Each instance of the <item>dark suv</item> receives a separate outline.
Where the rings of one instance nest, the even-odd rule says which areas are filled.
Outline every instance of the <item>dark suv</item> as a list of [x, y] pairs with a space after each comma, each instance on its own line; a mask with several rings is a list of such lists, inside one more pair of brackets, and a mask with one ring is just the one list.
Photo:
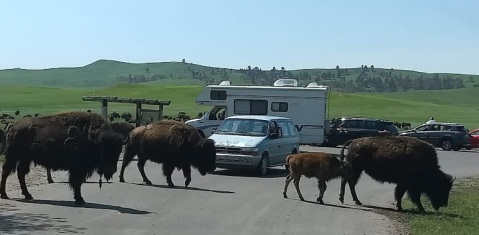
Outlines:
[[430, 143], [437, 147], [441, 147], [443, 150], [450, 151], [452, 148], [454, 151], [458, 151], [462, 148], [468, 148], [470, 145], [469, 134], [463, 125], [455, 123], [447, 123], [431, 122], [433, 123], [424, 124], [417, 127], [411, 130], [403, 131], [398, 134], [401, 136], [406, 136], [415, 137]]
[[399, 132], [396, 126], [390, 121], [380, 119], [366, 118], [356, 118], [353, 117], [349, 118], [345, 118], [333, 120], [331, 122], [330, 129], [330, 133], [326, 136], [326, 140], [324, 146], [332, 147], [343, 144], [349, 140], [361, 137], [369, 136], [388, 135], [398, 135]]

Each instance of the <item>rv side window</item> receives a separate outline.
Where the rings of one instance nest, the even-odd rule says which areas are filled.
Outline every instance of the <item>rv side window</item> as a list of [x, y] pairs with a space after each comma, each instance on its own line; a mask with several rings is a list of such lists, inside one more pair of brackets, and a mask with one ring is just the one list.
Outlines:
[[227, 96], [227, 95], [226, 91], [218, 91], [212, 90], [214, 91], [210, 91], [210, 99], [213, 100], [226, 100]]
[[288, 110], [288, 103], [284, 102], [272, 102], [271, 105], [271, 110], [274, 112], [287, 112]]
[[296, 129], [292, 122], [290, 121], [286, 122], [288, 123], [288, 128], [289, 126], [290, 133], [292, 137], [296, 137], [297, 136]]
[[234, 112], [235, 114], [244, 115], [267, 115], [267, 111], [268, 103], [266, 100], [246, 100], [238, 99], [234, 101]]

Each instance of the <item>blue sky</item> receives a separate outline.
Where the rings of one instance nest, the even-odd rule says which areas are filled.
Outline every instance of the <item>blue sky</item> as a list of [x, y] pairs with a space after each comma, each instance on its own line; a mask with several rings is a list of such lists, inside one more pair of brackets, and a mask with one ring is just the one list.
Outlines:
[[479, 73], [479, 0], [452, 1], [432, 0], [414, 1], [410, 0], [332, 1], [307, 0], [299, 1], [206, 0], [188, 1], [119, 1], [86, 1], [56, 1], [44, 0], [40, 1], [0, 0], [0, 69], [15, 68], [40, 69], [44, 68], [84, 66], [99, 59], [108, 59], [136, 63], [147, 62], [180, 61], [185, 58], [187, 62], [220, 67], [241, 68], [258, 66], [264, 70], [283, 66], [287, 69], [313, 68], [358, 67], [364, 64], [379, 67], [416, 70], [426, 72]]

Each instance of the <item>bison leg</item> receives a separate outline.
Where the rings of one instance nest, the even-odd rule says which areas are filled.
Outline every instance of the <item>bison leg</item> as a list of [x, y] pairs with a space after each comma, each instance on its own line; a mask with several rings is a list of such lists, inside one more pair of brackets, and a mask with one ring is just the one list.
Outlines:
[[138, 168], [143, 179], [143, 183], [144, 182], [148, 185], [152, 185], [151, 181], [148, 179], [144, 170], [144, 167], [146, 162], [146, 158], [140, 157], [140, 155], [139, 154], [139, 159], [137, 165]]
[[318, 180], [318, 187], [320, 191], [320, 193], [317, 199], [317, 202], [321, 203], [319, 204], [324, 204], [323, 200], [322, 199], [327, 188], [327, 186], [325, 182], [323, 181]]
[[25, 180], [26, 174], [28, 174], [30, 170], [29, 168], [30, 166], [30, 161], [21, 160], [17, 168], [17, 174], [18, 178], [22, 193], [24, 196], [26, 200], [32, 200], [33, 198], [31, 194], [29, 192], [27, 188]]
[[54, 183], [54, 181], [52, 179], [51, 173], [51, 169], [49, 168], [47, 168], [47, 179], [48, 183]]
[[341, 203], [344, 203], [345, 185], [346, 187], [347, 180], [346, 178], [342, 178], [341, 181], [340, 190], [339, 199]]
[[127, 145], [125, 148], [125, 151], [122, 162], [122, 166], [119, 177], [120, 178], [120, 182], [125, 182], [124, 177], [124, 173], [125, 169], [131, 162], [136, 154], [134, 151], [131, 146]]
[[191, 179], [191, 167], [189, 166], [185, 167], [182, 168], [182, 169], [184, 177], [186, 178], [185, 183], [185, 187], [188, 187], [189, 183], [190, 185]]
[[344, 198], [346, 182], [348, 183], [351, 193], [353, 199], [357, 205], [362, 205], [362, 204], [357, 197], [356, 190], [355, 192], [355, 187], [361, 175], [362, 171], [358, 172], [357, 172], [353, 175], [346, 178], [343, 177], [341, 180], [341, 185], [339, 199], [343, 204], [344, 202]]
[[397, 205], [398, 211], [402, 211], [403, 210], [402, 205], [402, 199], [406, 191], [406, 189], [402, 184], [398, 184], [395, 189], [395, 198], [397, 202]]
[[86, 175], [82, 175], [81, 173], [73, 172], [71, 172], [70, 175], [69, 181], [72, 188], [74, 192], [74, 196], [75, 202], [77, 205], [81, 205], [85, 204], [85, 202], [81, 194], [81, 187], [85, 178], [86, 178]]
[[425, 209], [424, 209], [420, 200], [421, 194], [419, 191], [415, 190], [408, 190], [408, 194], [411, 200], [417, 207], [420, 212], [425, 212]]
[[290, 183], [293, 179], [293, 177], [292, 173], [291, 173], [286, 176], [286, 177], [284, 189], [283, 193], [283, 197], [286, 198], [287, 198], [287, 189]]
[[175, 187], [175, 186], [172, 181], [171, 177], [173, 173], [175, 168], [174, 165], [169, 165], [171, 164], [164, 163], [163, 166], [163, 173], [165, 177], [166, 175], [168, 186], [171, 187]]
[[16, 166], [16, 162], [9, 160], [9, 158], [6, 158], [4, 163], [2, 167], [2, 177], [0, 185], [0, 195], [2, 199], [9, 199], [9, 198], [6, 193], [6, 182], [9, 175], [14, 171]]
[[300, 179], [301, 175], [297, 176], [298, 175], [294, 175], [294, 184], [299, 197], [301, 201], [305, 201], [300, 191], [299, 186]]

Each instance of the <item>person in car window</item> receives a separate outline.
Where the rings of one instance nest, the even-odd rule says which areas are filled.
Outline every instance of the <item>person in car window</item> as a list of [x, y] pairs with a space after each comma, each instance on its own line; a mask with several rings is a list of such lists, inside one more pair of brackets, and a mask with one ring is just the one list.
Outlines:
[[429, 124], [437, 121], [434, 120], [434, 117], [431, 117], [426, 123], [427, 124]]
[[280, 136], [280, 132], [279, 127], [278, 127], [276, 122], [274, 121], [273, 120], [270, 124], [270, 136], [277, 138], [281, 137]]

